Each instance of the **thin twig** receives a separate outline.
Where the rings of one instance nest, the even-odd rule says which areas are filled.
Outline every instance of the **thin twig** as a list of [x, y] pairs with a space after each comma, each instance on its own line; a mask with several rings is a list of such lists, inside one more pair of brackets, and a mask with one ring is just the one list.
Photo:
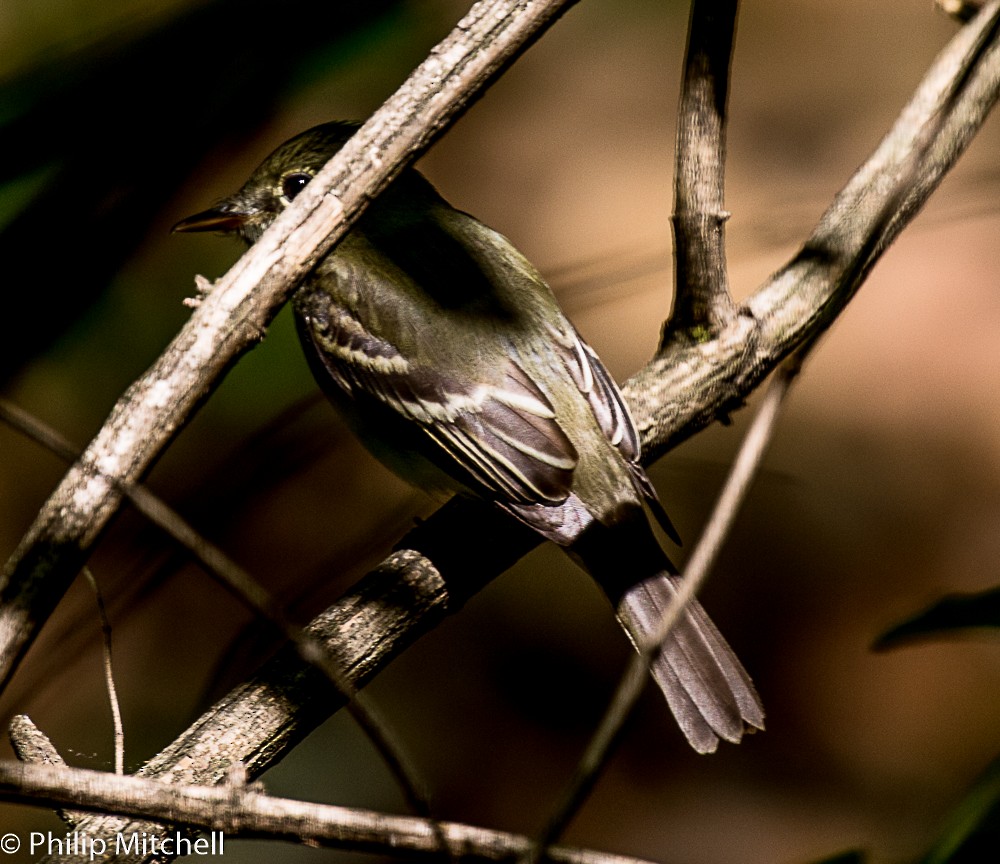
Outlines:
[[529, 864], [545, 860], [550, 856], [551, 850], [589, 796], [609, 755], [613, 751], [629, 714], [650, 680], [648, 660], [634, 652], [626, 665], [606, 712], [576, 764], [570, 779], [552, 810], [544, 827], [523, 860]]
[[101, 625], [103, 653], [103, 668], [107, 693], [111, 710], [114, 739], [115, 773], [120, 776], [124, 775], [124, 729], [113, 671], [112, 654], [112, 631], [101, 592], [95, 576], [89, 567], [84, 566], [82, 572], [94, 594]]
[[778, 369], [766, 391], [755, 416], [744, 438], [713, 511], [685, 567], [681, 584], [663, 616], [655, 634], [640, 646], [640, 655], [647, 667], [669, 635], [683, 611], [703, 585], [730, 533], [737, 514], [762, 463], [763, 457], [776, 429], [776, 422], [791, 384], [800, 369], [800, 355], [795, 355], [794, 362], [788, 361]]
[[[417, 860], [440, 861], [443, 854], [462, 860], [512, 861], [531, 844], [525, 836], [452, 822], [442, 824], [440, 838], [426, 820], [329, 805], [316, 804], [268, 796], [243, 785], [218, 788], [170, 785], [138, 777], [117, 777], [108, 773], [81, 769], [0, 761], [0, 799], [43, 806], [70, 805], [168, 823], [183, 823], [223, 835], [202, 839], [206, 852], [214, 839], [217, 854], [225, 855], [225, 841], [236, 837], [280, 840], [339, 849], [376, 853], [397, 857], [402, 854]], [[565, 847], [550, 850], [550, 859], [568, 864], [648, 864], [637, 859]], [[178, 852], [177, 832], [151, 834], [163, 843], [168, 858]], [[108, 845], [95, 847], [98, 854], [116, 852], [117, 837], [102, 838], [79, 832], [89, 842], [102, 841]], [[125, 833], [121, 842], [129, 842], [131, 834]]]
[[766, 448], [773, 436], [777, 418], [791, 382], [798, 370], [798, 363], [783, 365], [776, 373], [746, 434], [714, 508], [684, 571], [680, 587], [667, 608], [656, 634], [637, 647], [639, 652], [632, 656], [602, 719], [579, 761], [569, 782], [538, 840], [537, 849], [544, 850], [557, 841], [586, 799], [620, 736], [625, 723], [648, 681], [649, 666], [680, 615], [702, 585], [710, 570], [760, 467]]

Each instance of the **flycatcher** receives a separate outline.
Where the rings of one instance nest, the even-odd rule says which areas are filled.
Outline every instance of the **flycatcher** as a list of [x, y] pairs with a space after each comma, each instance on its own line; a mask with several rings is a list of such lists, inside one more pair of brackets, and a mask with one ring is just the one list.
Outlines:
[[[420, 173], [409, 168], [377, 198], [341, 243], [323, 257], [295, 293], [293, 303], [303, 347], [319, 384], [373, 454], [405, 479], [422, 488], [451, 490], [485, 499], [564, 548], [596, 578], [616, 606], [618, 620], [635, 643], [653, 632], [676, 589], [677, 573], [652, 533], [647, 510], [675, 540], [676, 535], [640, 462], [640, 441], [623, 397], [604, 365], [567, 319], [542, 276], [506, 238], [446, 202]], [[763, 728], [764, 712], [750, 677], [697, 601], [691, 603], [650, 668], [687, 740], [699, 752], [714, 752], [720, 738], [737, 743], [748, 729]], [[327, 123], [292, 138], [267, 157], [239, 191], [212, 208], [180, 221], [173, 230], [235, 232], [251, 245], [357, 129], [353, 124]]]

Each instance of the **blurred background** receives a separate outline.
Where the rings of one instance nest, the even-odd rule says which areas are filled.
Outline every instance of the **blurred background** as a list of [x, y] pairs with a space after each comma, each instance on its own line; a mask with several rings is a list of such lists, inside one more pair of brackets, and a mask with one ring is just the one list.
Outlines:
[[[806, 862], [861, 848], [876, 862], [915, 860], [1000, 746], [1000, 644], [981, 633], [872, 653], [876, 636], [946, 593], [992, 588], [1000, 549], [1000, 292], [998, 125], [994, 118], [815, 352], [795, 391], [755, 488], [702, 599], [755, 678], [768, 710], [768, 731], [706, 758], [689, 751], [657, 695], [648, 692], [614, 760], [567, 836], [568, 842], [667, 862]], [[217, 278], [241, 253], [229, 238], [168, 235], [170, 225], [236, 189], [265, 154], [295, 132], [333, 118], [366, 118], [468, 8], [461, 0], [283, 0], [5, 0], [0, 7], [0, 255], [4, 265], [6, 327], [0, 346], [1, 393], [83, 447], [127, 385], [146, 369], [186, 319], [195, 273]], [[670, 225], [674, 122], [688, 4], [661, 0], [582, 0], [420, 162], [445, 197], [509, 236], [549, 277], [571, 317], [621, 380], [649, 359], [671, 302]], [[428, 780], [440, 817], [522, 832], [537, 831], [572, 769], [629, 653], [600, 593], [557, 549], [539, 549], [394, 663], [368, 690]], [[434, 501], [411, 491], [362, 452], [316, 393], [285, 310], [257, 349], [240, 362], [151, 473], [149, 485], [307, 620], [352, 585]], [[837, 190], [872, 149], [956, 26], [925, 0], [873, 2], [747, 0], [740, 15], [731, 99], [727, 191], [731, 280], [742, 298], [794, 252]], [[151, 757], [275, 648], [259, 625], [155, 529], [124, 511], [90, 561], [110, 614], [130, 769]], [[100, 627], [91, 590], [78, 579], [0, 703], [3, 718], [27, 712], [74, 766], [112, 768], [111, 724], [100, 664]], [[273, 794], [400, 812], [397, 788], [353, 724], [338, 715], [263, 779]], [[690, 551], [751, 414], [747, 410], [676, 449], [651, 474]], [[0, 556], [9, 555], [66, 467], [36, 444], [0, 427]], [[373, 860], [368, 857], [270, 844], [227, 842], [228, 862]], [[0, 831], [65, 830], [50, 812], [3, 805]]]

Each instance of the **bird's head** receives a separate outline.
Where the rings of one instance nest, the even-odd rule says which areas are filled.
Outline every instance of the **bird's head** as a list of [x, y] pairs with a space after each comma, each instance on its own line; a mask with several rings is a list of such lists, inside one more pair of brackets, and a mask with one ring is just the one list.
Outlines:
[[288, 140], [269, 155], [252, 174], [240, 190], [209, 209], [183, 219], [171, 228], [175, 232], [207, 232], [237, 233], [251, 245], [353, 134], [359, 126], [351, 123], [331, 122], [314, 127]]

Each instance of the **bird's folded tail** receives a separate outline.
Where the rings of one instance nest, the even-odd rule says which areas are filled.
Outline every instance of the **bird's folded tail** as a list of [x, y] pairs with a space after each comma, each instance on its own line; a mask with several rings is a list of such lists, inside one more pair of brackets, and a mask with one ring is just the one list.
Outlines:
[[[651, 665], [652, 676], [663, 692], [671, 710], [691, 746], [700, 753], [715, 752], [720, 738], [737, 744], [744, 733], [764, 728], [764, 711], [759, 697], [749, 676], [721, 634], [696, 599], [692, 599], [679, 619]], [[679, 577], [667, 573], [643, 580], [625, 590], [617, 606], [618, 619], [634, 643], [639, 644], [655, 633], [677, 589]]]
[[[559, 544], [597, 580], [617, 611], [617, 618], [636, 647], [644, 643], [657, 632], [681, 579], [658, 543], [641, 508], [623, 508], [609, 524], [598, 522], [572, 494], [563, 507], [506, 505], [505, 509], [547, 538]], [[747, 731], [764, 728], [764, 709], [752, 682], [737, 657], [696, 599], [691, 599], [649, 668], [691, 746], [700, 753], [715, 752], [720, 739], [737, 743]], [[655, 574], [635, 581], [635, 574]]]

